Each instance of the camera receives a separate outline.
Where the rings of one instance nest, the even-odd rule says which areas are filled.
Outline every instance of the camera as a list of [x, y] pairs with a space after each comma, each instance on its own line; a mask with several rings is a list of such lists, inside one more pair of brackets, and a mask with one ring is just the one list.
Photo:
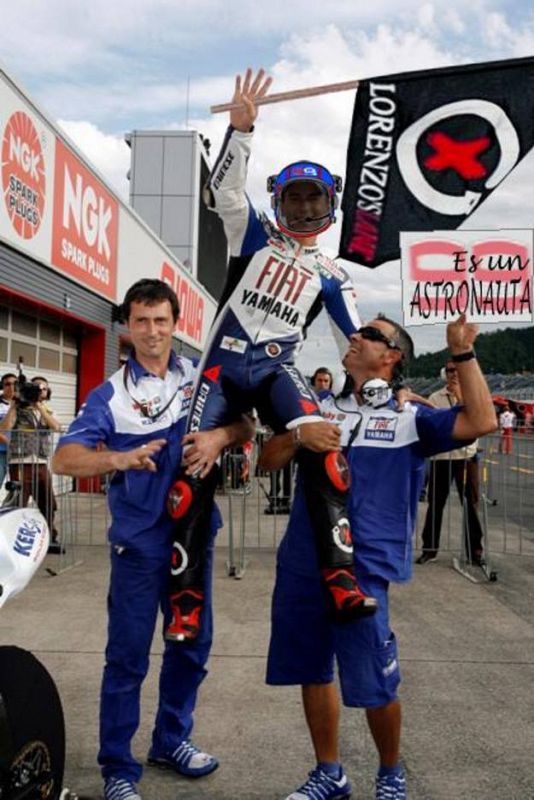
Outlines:
[[19, 407], [24, 408], [29, 406], [38, 402], [40, 397], [40, 388], [38, 384], [28, 381], [22, 370], [23, 361], [21, 357], [18, 364], [18, 373], [16, 399]]

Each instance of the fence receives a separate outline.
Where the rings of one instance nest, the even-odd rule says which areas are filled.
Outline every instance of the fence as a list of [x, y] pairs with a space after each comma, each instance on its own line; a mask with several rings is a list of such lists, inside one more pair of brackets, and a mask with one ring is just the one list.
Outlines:
[[[104, 545], [109, 521], [106, 492], [108, 482], [101, 478], [77, 480], [61, 476], [50, 476], [50, 459], [58, 436], [46, 432], [46, 457], [42, 446], [37, 456], [30, 458], [28, 442], [19, 437], [20, 446], [9, 448], [9, 478], [18, 480], [20, 487], [15, 493], [3, 492], [3, 503], [38, 504], [52, 531], [57, 530], [58, 542], [46, 566], [54, 574], [81, 562], [84, 546]], [[227, 548], [227, 574], [240, 579], [245, 573], [247, 552], [257, 549], [275, 550], [283, 535], [293, 491], [294, 471], [292, 465], [277, 473], [261, 472], [256, 466], [259, 443], [255, 444], [249, 457], [240, 450], [227, 452], [223, 458], [221, 486], [216, 498], [226, 523], [218, 538], [218, 546]], [[509, 455], [500, 452], [500, 436], [489, 436], [480, 441], [480, 497], [477, 508], [483, 531], [483, 547], [486, 559], [485, 573], [487, 578], [495, 577], [492, 559], [497, 555], [534, 556], [534, 435], [516, 431], [514, 435], [512, 451]], [[465, 503], [460, 502], [452, 487], [444, 511], [439, 549], [455, 557], [455, 566], [470, 577], [474, 575], [468, 563], [472, 556], [462, 532], [469, 526]], [[425, 501], [419, 504], [419, 521], [415, 547], [421, 547], [421, 531], [427, 508]], [[31, 432], [32, 440], [35, 446], [35, 432]]]

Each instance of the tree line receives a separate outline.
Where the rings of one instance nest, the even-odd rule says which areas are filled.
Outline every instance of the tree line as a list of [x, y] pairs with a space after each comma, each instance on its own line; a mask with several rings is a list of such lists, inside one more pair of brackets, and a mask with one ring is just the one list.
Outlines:
[[[482, 371], [486, 374], [492, 374], [499, 373], [508, 375], [513, 374], [534, 373], [534, 326], [525, 328], [507, 328], [503, 330], [479, 334], [476, 343], [476, 352]], [[408, 371], [409, 377], [435, 377], [447, 360], [448, 352], [445, 348], [437, 352], [424, 354], [414, 359], [411, 363]]]

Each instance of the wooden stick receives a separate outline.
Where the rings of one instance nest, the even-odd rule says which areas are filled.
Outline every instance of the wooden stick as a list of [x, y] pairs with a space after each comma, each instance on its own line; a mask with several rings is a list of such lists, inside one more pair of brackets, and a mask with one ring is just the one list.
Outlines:
[[[359, 80], [353, 80], [340, 83], [331, 84], [284, 92], [274, 93], [255, 99], [255, 106], [263, 105], [325, 94], [349, 90], [357, 88], [359, 84]], [[211, 113], [219, 113], [236, 109], [241, 107], [241, 104], [228, 103], [211, 106], [210, 109]]]

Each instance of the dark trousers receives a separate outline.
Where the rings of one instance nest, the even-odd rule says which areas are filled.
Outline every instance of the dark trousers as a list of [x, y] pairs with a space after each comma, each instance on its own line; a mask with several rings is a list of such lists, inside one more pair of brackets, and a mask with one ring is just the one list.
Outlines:
[[454, 479], [460, 500], [464, 506], [463, 521], [466, 548], [468, 556], [482, 549], [482, 531], [476, 508], [479, 497], [479, 478], [478, 461], [474, 459], [459, 459], [455, 460], [434, 460], [430, 462], [430, 472], [428, 484], [428, 508], [422, 534], [423, 551], [437, 552], [439, 548], [443, 512], [449, 493], [451, 484]]
[[[117, 777], [137, 782], [142, 775], [142, 765], [132, 754], [131, 741], [139, 725], [141, 686], [148, 671], [150, 652], [159, 609], [164, 611], [167, 625], [170, 617], [168, 599], [170, 548], [157, 555], [148, 555], [127, 547], [120, 553], [112, 546], [110, 586], [108, 597], [108, 639], [101, 693], [100, 722], [100, 748], [98, 759], [104, 778]], [[165, 642], [161, 660], [158, 709], [151, 743], [160, 751], [173, 751], [191, 733], [198, 689], [207, 672], [205, 667], [211, 646], [213, 626], [211, 600], [211, 580], [214, 542], [211, 536], [205, 557], [205, 603], [200, 634], [192, 644]]]

